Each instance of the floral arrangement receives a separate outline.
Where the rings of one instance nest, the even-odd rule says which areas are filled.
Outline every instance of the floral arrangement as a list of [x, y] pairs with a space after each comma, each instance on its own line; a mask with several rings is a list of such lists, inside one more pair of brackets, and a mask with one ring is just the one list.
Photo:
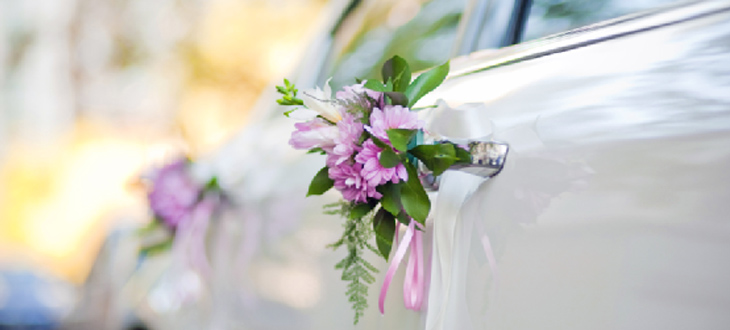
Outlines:
[[[423, 299], [423, 268], [420, 243], [420, 235], [430, 210], [430, 201], [422, 185], [417, 168], [419, 160], [437, 176], [455, 163], [470, 162], [471, 157], [468, 152], [452, 143], [420, 144], [423, 134], [423, 122], [418, 119], [417, 109], [413, 108], [417, 101], [442, 83], [449, 71], [449, 62], [420, 74], [414, 81], [408, 63], [400, 57], [396, 56], [383, 63], [382, 82], [375, 80], [359, 81], [336, 92], [334, 98], [328, 81], [322, 89], [304, 90], [300, 97], [298, 89], [286, 79], [277, 89], [283, 96], [277, 102], [281, 105], [297, 107], [285, 113], [288, 117], [305, 120], [297, 124], [289, 142], [292, 147], [326, 156], [326, 165], [314, 177], [309, 187], [308, 195], [320, 195], [333, 188], [340, 192], [344, 201], [326, 206], [325, 213], [338, 214], [346, 219], [342, 238], [329, 246], [335, 249], [345, 245], [349, 255], [335, 266], [343, 271], [342, 280], [349, 281], [347, 294], [355, 312], [354, 322], [357, 323], [367, 307], [367, 286], [375, 281], [373, 274], [379, 270], [362, 257], [368, 249], [388, 260], [400, 223], [409, 227], [396, 253], [386, 276], [380, 298], [381, 314], [388, 285], [409, 244], [413, 250], [406, 274], [405, 295], [406, 307], [418, 310]], [[370, 241], [375, 235], [375, 247]]]
[[205, 237], [209, 221], [217, 210], [222, 204], [222, 192], [214, 176], [207, 184], [203, 185], [194, 179], [190, 172], [191, 161], [185, 158], [166, 165], [152, 172], [147, 178], [147, 197], [153, 216], [153, 220], [141, 233], [149, 233], [161, 228], [169, 234], [164, 239], [142, 247], [141, 252], [145, 254], [151, 254], [168, 250], [172, 248], [177, 255], [184, 256], [202, 272], [209, 272], [210, 268], [205, 252]]

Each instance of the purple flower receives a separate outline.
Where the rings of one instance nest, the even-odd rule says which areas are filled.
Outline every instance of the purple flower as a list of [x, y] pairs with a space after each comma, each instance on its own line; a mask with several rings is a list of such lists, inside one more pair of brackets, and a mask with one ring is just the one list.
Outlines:
[[315, 118], [311, 120], [303, 123], [295, 123], [295, 130], [290, 137], [289, 144], [296, 149], [309, 149], [317, 147], [321, 148], [327, 152], [331, 152], [335, 146], [335, 139], [338, 135], [338, 130], [337, 126], [331, 124], [321, 118]]
[[363, 131], [363, 125], [358, 118], [351, 114], [346, 113], [337, 124], [338, 134], [334, 141], [335, 145], [331, 152], [328, 152], [327, 165], [331, 167], [338, 165], [350, 159], [354, 153], [361, 149], [358, 143]]
[[407, 108], [397, 105], [386, 105], [383, 110], [376, 108], [373, 111], [370, 117], [370, 126], [365, 126], [366, 130], [379, 139], [389, 144], [390, 142], [386, 132], [386, 130], [395, 128], [402, 129], [421, 129], [424, 123], [418, 119], [418, 115]]
[[383, 184], [389, 181], [399, 184], [400, 180], [407, 181], [408, 175], [405, 167], [402, 163], [392, 168], [386, 168], [381, 165], [379, 161], [382, 150], [374, 143], [372, 139], [369, 139], [362, 144], [362, 149], [355, 158], [356, 163], [362, 164], [361, 176], [367, 181], [369, 185], [376, 186]]
[[375, 100], [379, 99], [382, 93], [371, 90], [364, 87], [365, 82], [348, 86], [344, 86], [341, 91], [336, 92], [336, 98], [342, 100], [357, 100], [361, 96], [365, 94], [371, 98]]
[[345, 162], [336, 166], [330, 167], [328, 171], [329, 177], [334, 180], [334, 187], [341, 192], [345, 200], [365, 203], [368, 197], [379, 199], [383, 196], [375, 190], [375, 186], [369, 184], [361, 175], [362, 165], [358, 163], [351, 164], [350, 162]]
[[190, 176], [187, 170], [187, 161], [181, 160], [163, 167], [156, 172], [152, 178], [152, 188], [148, 195], [150, 206], [154, 213], [158, 217], [169, 227], [174, 228], [184, 219], [188, 217], [193, 207], [197, 202], [202, 189]]

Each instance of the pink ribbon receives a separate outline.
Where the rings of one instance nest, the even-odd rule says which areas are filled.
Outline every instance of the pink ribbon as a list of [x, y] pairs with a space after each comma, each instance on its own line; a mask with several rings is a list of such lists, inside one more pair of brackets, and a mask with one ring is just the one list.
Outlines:
[[396, 226], [396, 232], [395, 241], [398, 246], [395, 254], [387, 271], [381, 290], [379, 298], [379, 307], [381, 314], [384, 314], [384, 304], [386, 295], [392, 279], [396, 272], [410, 245], [411, 251], [406, 271], [406, 276], [404, 282], [404, 303], [406, 308], [417, 311], [421, 309], [423, 301], [425, 289], [422, 244], [422, 232], [415, 228], [416, 224], [421, 228], [423, 227], [415, 221], [411, 220], [402, 241], [398, 243], [398, 233], [399, 225]]
[[178, 224], [176, 236], [173, 251], [179, 258], [190, 261], [191, 265], [195, 267], [205, 275], [209, 275], [212, 271], [206, 253], [205, 240], [209, 222], [218, 204], [217, 198], [213, 197], [207, 197], [197, 204], [186, 218]]
[[420, 311], [423, 301], [425, 288], [422, 243], [422, 231], [416, 230], [414, 232], [414, 236], [411, 242], [411, 252], [406, 270], [404, 285], [404, 303], [406, 308], [416, 311]]

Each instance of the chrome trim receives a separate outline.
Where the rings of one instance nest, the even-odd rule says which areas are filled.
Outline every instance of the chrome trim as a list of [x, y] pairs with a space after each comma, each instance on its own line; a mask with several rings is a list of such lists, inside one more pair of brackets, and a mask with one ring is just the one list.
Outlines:
[[[485, 142], [483, 141], [473, 141], [469, 143], [469, 150], [473, 161], [469, 164], [456, 164], [451, 166], [448, 170], [455, 170], [464, 172], [484, 178], [490, 178], [499, 174], [504, 166], [509, 149], [508, 144], [502, 142], [492, 141]], [[423, 185], [427, 190], [434, 191], [438, 190], [440, 181], [440, 176], [434, 176], [432, 172], [421, 163], [419, 163], [420, 178]]]
[[494, 51], [486, 52], [480, 52], [453, 60], [453, 66], [447, 79], [450, 79], [507, 65], [534, 59], [634, 34], [702, 18], [730, 11], [730, 3], [726, 1], [699, 1], [660, 8], [647, 12], [629, 15], [553, 35]]

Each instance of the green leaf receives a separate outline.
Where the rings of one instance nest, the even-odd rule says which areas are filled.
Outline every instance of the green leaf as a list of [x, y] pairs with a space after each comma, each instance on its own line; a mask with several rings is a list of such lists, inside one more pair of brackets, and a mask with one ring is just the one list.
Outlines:
[[393, 215], [384, 209], [382, 207], [375, 215], [373, 219], [373, 228], [376, 235], [376, 242], [378, 250], [387, 262], [391, 249], [395, 232], [395, 219]]
[[380, 157], [379, 161], [382, 166], [386, 168], [392, 168], [396, 166], [401, 163], [401, 160], [399, 156], [392, 149], [388, 148], [386, 149], [385, 149], [380, 153]]
[[172, 246], [173, 242], [173, 238], [171, 235], [170, 237], [160, 242], [140, 247], [139, 252], [141, 254], [149, 256], [152, 255], [156, 255], [163, 252], [170, 250]]
[[387, 129], [386, 133], [391, 143], [396, 150], [403, 152], [407, 151], [409, 142], [413, 139], [417, 132], [417, 130], [407, 129]]
[[408, 100], [404, 93], [400, 92], [384, 92], [384, 94], [390, 98], [391, 102], [391, 104], [395, 105], [399, 105], [405, 107], [407, 107], [408, 103]]
[[393, 91], [393, 84], [392, 80], [388, 79], [384, 86], [384, 92], [389, 92]]
[[407, 214], [405, 211], [401, 211], [396, 217], [396, 220], [402, 224], [406, 226], [408, 226], [410, 223], [411, 219]]
[[164, 222], [160, 219], [156, 217], [155, 218], [154, 220], [149, 222], [148, 224], [143, 227], [136, 230], [136, 234], [140, 236], [144, 236], [149, 234], [157, 230], [161, 227], [163, 227]]
[[456, 153], [457, 161], [459, 163], [471, 163], [472, 161], [472, 157], [470, 152], [461, 148], [461, 147], [457, 145], [453, 145]]
[[371, 136], [372, 139], [375, 144], [375, 145], [384, 150], [387, 149], [392, 149], [391, 147], [381, 140], [374, 136]]
[[349, 214], [348, 217], [350, 219], [359, 219], [364, 217], [379, 203], [376, 201], [372, 200], [371, 202], [365, 203], [361, 203], [357, 204], [351, 209]]
[[384, 83], [390, 80], [393, 82], [393, 90], [397, 92], [405, 92], [411, 80], [411, 71], [406, 60], [396, 55], [384, 63], [383, 67], [381, 71]]
[[317, 173], [311, 182], [308, 191], [307, 196], [316, 195], [320, 195], [324, 193], [334, 186], [334, 182], [328, 175], [328, 168], [329, 167], [325, 166]]
[[437, 176], [441, 174], [458, 160], [456, 154], [454, 145], [446, 143], [442, 144], [428, 145], [419, 145], [408, 152], [420, 160]]
[[401, 187], [401, 201], [405, 210], [408, 215], [420, 223], [425, 225], [425, 221], [430, 211], [430, 201], [418, 177], [416, 169], [412, 164], [407, 162], [405, 164], [408, 174], [408, 181]]
[[220, 187], [218, 182], [218, 178], [215, 176], [213, 176], [206, 185], [205, 188], [206, 191], [216, 191], [220, 190]]
[[381, 206], [393, 215], [397, 215], [402, 212], [401, 195], [401, 183], [397, 184], [392, 183], [388, 183], [380, 186], [377, 189], [383, 196], [381, 200]]
[[386, 88], [383, 84], [376, 80], [367, 80], [364, 86], [365, 88], [378, 92], [383, 92], [387, 91]]
[[413, 108], [411, 108], [411, 111], [417, 112], [422, 110], [436, 108], [439, 106], [437, 105], [426, 105], [428, 106], [424, 106]]
[[408, 106], [409, 108], [413, 107], [419, 99], [440, 85], [444, 80], [448, 74], [449, 70], [449, 62], [447, 62], [442, 65], [435, 67], [428, 71], [418, 76], [408, 87], [405, 92], [405, 94], [409, 101]]
[[[284, 112], [283, 114], [287, 117], [290, 117], [290, 114], [299, 109], [297, 108], [295, 108]], [[281, 105], [285, 105], [287, 104], [282, 104], [283, 101], [281, 100], [277, 100], [277, 104], [278, 103]]]
[[318, 147], [316, 147], [307, 151], [307, 155], [308, 154], [318, 153], [323, 155], [327, 153], [322, 149]]

